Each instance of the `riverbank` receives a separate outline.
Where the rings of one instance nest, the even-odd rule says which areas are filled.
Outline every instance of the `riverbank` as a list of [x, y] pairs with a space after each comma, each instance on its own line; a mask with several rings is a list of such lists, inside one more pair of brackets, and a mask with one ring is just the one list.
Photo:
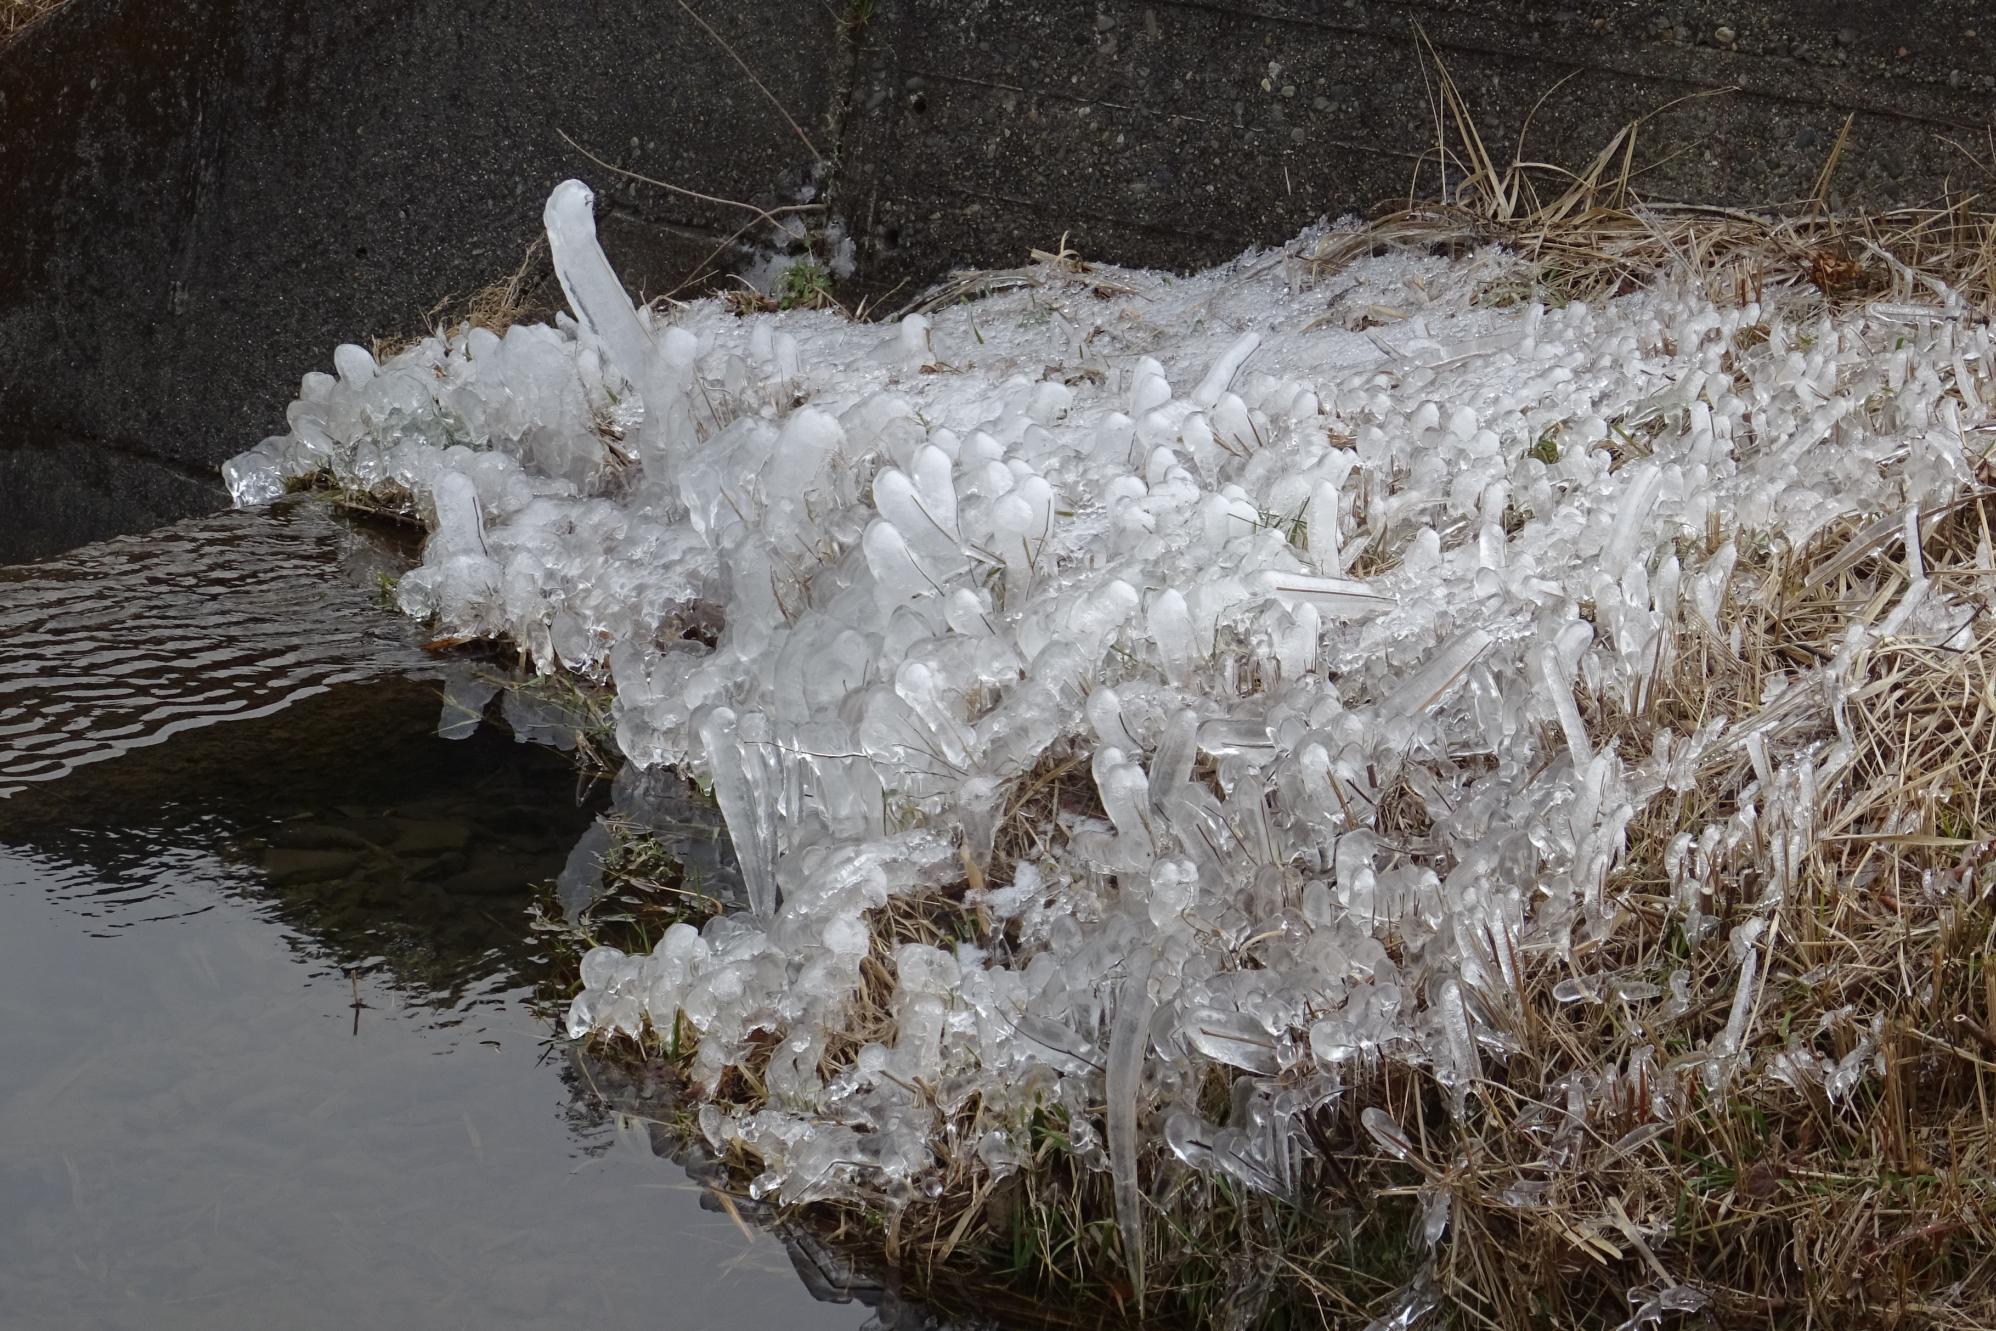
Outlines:
[[424, 563], [397, 591], [441, 636], [506, 638], [541, 667], [612, 684], [612, 733], [627, 761], [698, 773], [729, 820], [742, 888], [664, 929], [587, 955], [568, 1030], [672, 1064], [700, 1105], [690, 1122], [758, 1197], [815, 1211], [919, 1285], [977, 1277], [1042, 1295], [1092, 1320], [1636, 1326], [1677, 1318], [1978, 1326], [1990, 1318], [1988, 1075], [1996, 1022], [1982, 964], [1988, 773], [1986, 464], [1992, 441], [1989, 221], [1966, 210], [1786, 219], [1630, 206], [1615, 149], [1576, 187], [1494, 170], [1465, 133], [1460, 193], [1359, 229], [1323, 228], [1189, 279], [1092, 265], [1062, 246], [1022, 269], [974, 274], [891, 328], [713, 302], [634, 311], [595, 246], [586, 190], [558, 189], [546, 219], [576, 327], [436, 336], [383, 365], [347, 346], [294, 410], [293, 432], [230, 464], [240, 500], [327, 478], [408, 506], [434, 528]]

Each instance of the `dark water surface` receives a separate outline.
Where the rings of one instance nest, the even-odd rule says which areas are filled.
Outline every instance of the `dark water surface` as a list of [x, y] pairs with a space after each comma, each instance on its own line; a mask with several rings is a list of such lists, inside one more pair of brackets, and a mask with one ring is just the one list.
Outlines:
[[0, 975], [0, 1328], [21, 1328], [860, 1327], [868, 1309], [815, 1302], [786, 1244], [738, 1220], [654, 1145], [648, 1124], [607, 1107], [591, 1073], [556, 1043], [533, 1001], [550, 965], [530, 924], [528, 884], [554, 878], [606, 799], [566, 757], [488, 726], [456, 741], [438, 738], [439, 672], [403, 624], [370, 608], [372, 571], [397, 557], [310, 508], [272, 519], [231, 515], [23, 570], [0, 570], [0, 788]]

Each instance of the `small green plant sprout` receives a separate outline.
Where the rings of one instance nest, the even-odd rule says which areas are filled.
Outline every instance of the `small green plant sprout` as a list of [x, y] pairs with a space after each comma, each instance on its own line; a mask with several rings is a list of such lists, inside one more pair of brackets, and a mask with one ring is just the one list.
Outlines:
[[814, 257], [806, 256], [798, 259], [784, 270], [777, 284], [777, 304], [781, 310], [830, 308], [836, 303], [832, 294], [832, 277], [826, 266]]
[[1550, 427], [1541, 434], [1528, 451], [1527, 456], [1535, 459], [1548, 466], [1555, 464], [1560, 456], [1558, 425]]

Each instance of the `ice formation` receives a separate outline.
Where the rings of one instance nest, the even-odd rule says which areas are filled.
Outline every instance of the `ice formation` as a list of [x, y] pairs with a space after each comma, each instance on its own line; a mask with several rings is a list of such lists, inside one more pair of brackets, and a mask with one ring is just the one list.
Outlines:
[[[1788, 888], [1780, 847], [1807, 844], [1815, 790], [1849, 762], [1836, 707], [1852, 654], [1880, 633], [1946, 640], [1974, 610], [1921, 579], [1834, 659], [1792, 665], [1749, 725], [1724, 716], [1630, 752], [1597, 719], [1640, 711], [1680, 634], [1724, 635], [1727, 599], [1753, 595], [1745, 555], [1855, 523], [1858, 554], [1917, 536], [1918, 517], [1960, 494], [1988, 441], [1992, 334], [1943, 302], [1828, 315], [1797, 303], [1720, 307], [1688, 289], [1656, 289], [1593, 305], [1481, 307], [1476, 296], [1502, 258], [1370, 257], [1320, 285], [1283, 253], [1254, 255], [1191, 279], [1047, 271], [1035, 286], [881, 327], [814, 312], [739, 317], [717, 302], [634, 310], [594, 243], [586, 188], [566, 183], [548, 204], [547, 227], [574, 319], [431, 338], [380, 366], [355, 346], [303, 383], [288, 432], [228, 464], [237, 500], [257, 503], [307, 475], [412, 498], [436, 530], [400, 601], [447, 632], [510, 637], [540, 665], [612, 680], [618, 742], [631, 764], [681, 766], [709, 780], [741, 859], [744, 910], [668, 931], [648, 957], [591, 952], [570, 1033], [682, 1026], [699, 1037], [692, 1075], [704, 1085], [772, 1038], [762, 1108], [702, 1111], [710, 1140], [747, 1146], [764, 1164], [758, 1195], [912, 1197], [974, 1095], [985, 1127], [968, 1149], [996, 1174], [1017, 1168], [1034, 1106], [1064, 1105], [1080, 1157], [1111, 1173], [1125, 1231], [1141, 1226], [1136, 1155], [1148, 1141], [1250, 1190], [1293, 1195], [1306, 1112], [1338, 1098], [1368, 1059], [1427, 1068], [1464, 1113], [1486, 1068], [1509, 1057], [1523, 959], [1564, 958], [1559, 999], [1681, 1011], [1685, 984], [1589, 968], [1624, 916], [1611, 878], [1633, 818], [1732, 754], [1752, 768], [1733, 813], [1670, 847], [1671, 892], [1692, 937], [1711, 931], [1703, 889], [1751, 844], [1776, 845], [1756, 916], [1732, 933], [1732, 1015], [1710, 1046], [1603, 1069], [1545, 1112], [1552, 1155], [1621, 1079], [1812, 1078], [1843, 1094], [1869, 1069], [1868, 1043], [1846, 1067], [1744, 1066], [1739, 1036], [1762, 1000], [1760, 926]], [[833, 1058], [872, 940], [869, 914], [892, 898], [964, 883], [994, 925], [981, 943], [898, 948], [891, 1039]], [[1054, 811], [1021, 827], [1027, 783], [1061, 762], [1092, 781], [1100, 813]], [[1223, 1126], [1203, 1118], [1193, 1090], [1210, 1064], [1231, 1068], [1235, 1100]], [[1413, 1148], [1376, 1108], [1363, 1125], [1388, 1154]], [[1424, 1197], [1431, 1242], [1448, 1226], [1447, 1196]], [[718, 613], [717, 640], [683, 630]]]

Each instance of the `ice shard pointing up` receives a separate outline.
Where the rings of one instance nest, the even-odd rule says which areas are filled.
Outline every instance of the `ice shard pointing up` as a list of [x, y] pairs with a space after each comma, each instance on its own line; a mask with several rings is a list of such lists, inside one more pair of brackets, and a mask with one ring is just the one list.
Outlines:
[[543, 216], [552, 262], [566, 298], [577, 319], [601, 341], [617, 369], [644, 395], [653, 362], [653, 341], [637, 318], [634, 306], [598, 243], [593, 216], [593, 193], [581, 180], [569, 179], [557, 186], [548, 199]]

